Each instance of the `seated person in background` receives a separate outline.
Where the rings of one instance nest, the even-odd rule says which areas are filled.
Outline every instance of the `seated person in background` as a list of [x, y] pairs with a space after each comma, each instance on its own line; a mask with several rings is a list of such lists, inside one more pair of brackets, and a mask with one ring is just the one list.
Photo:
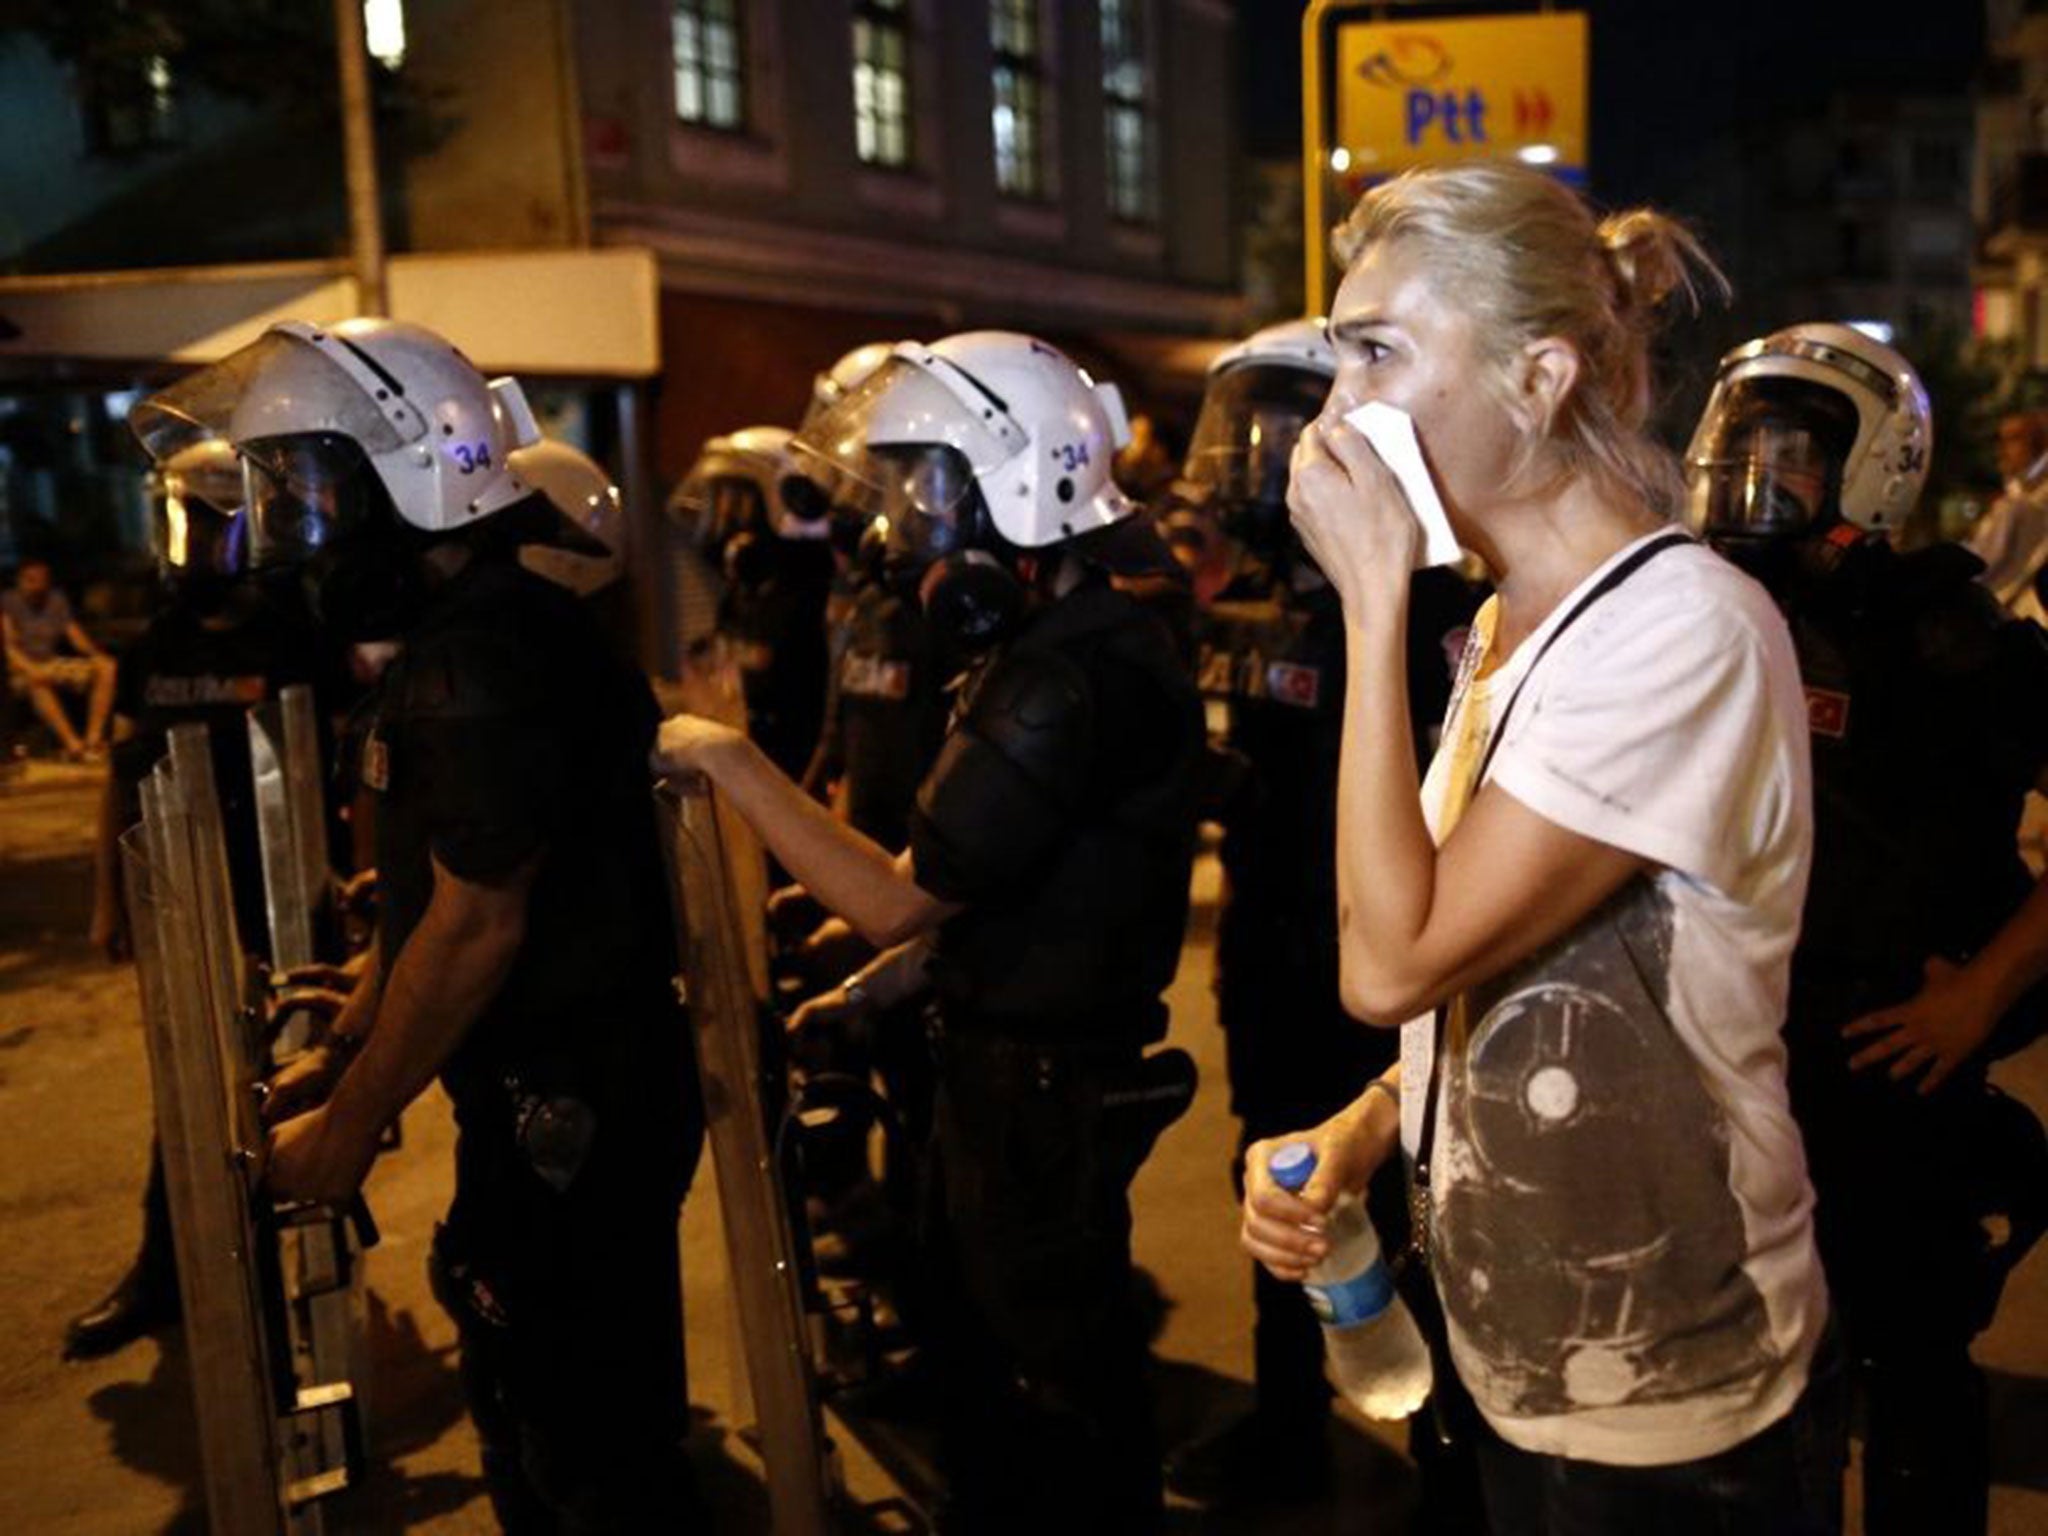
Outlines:
[[[116, 676], [115, 662], [95, 643], [76, 620], [65, 595], [54, 586], [51, 568], [47, 560], [31, 557], [18, 567], [14, 589], [0, 595], [0, 623], [3, 627], [11, 690], [27, 695], [36, 713], [55, 735], [65, 756], [73, 761], [104, 754]], [[60, 689], [89, 696], [85, 737], [78, 734], [57, 694]]]

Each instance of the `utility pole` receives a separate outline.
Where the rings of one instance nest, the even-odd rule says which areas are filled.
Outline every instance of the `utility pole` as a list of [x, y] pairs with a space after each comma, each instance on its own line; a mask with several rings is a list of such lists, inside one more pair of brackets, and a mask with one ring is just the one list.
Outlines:
[[366, 42], [361, 0], [333, 0], [343, 126], [346, 186], [352, 261], [361, 314], [383, 317], [388, 311], [380, 194]]

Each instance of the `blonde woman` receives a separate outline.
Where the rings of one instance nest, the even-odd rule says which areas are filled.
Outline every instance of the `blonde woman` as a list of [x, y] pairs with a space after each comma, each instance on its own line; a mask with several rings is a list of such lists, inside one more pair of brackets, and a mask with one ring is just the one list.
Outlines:
[[[1328, 406], [1297, 447], [1289, 499], [1296, 528], [1343, 598], [1350, 665], [1337, 823], [1341, 966], [1346, 1007], [1372, 1025], [1404, 1025], [1401, 1062], [1331, 1121], [1303, 1132], [1319, 1151], [1318, 1175], [1297, 1199], [1269, 1178], [1270, 1142], [1251, 1149], [1242, 1241], [1275, 1274], [1298, 1280], [1325, 1250], [1319, 1222], [1338, 1192], [1359, 1190], [1399, 1143], [1409, 1155], [1456, 1381], [1480, 1410], [1471, 1427], [1494, 1536], [1589, 1532], [1826, 1531], [1838, 1526], [1841, 1436], [1833, 1374], [1815, 1367], [1828, 1314], [1801, 1145], [1787, 1106], [1780, 1028], [1811, 844], [1807, 718], [1785, 627], [1763, 590], [1671, 527], [1681, 487], [1674, 461], [1645, 436], [1651, 334], [1666, 299], [1692, 291], [1689, 268], [1720, 279], [1681, 227], [1648, 210], [1597, 220], [1573, 192], [1519, 166], [1479, 165], [1404, 176], [1367, 193], [1339, 235], [1347, 270], [1329, 320], [1340, 367]], [[1397, 483], [1344, 414], [1377, 399], [1410, 415], [1460, 543], [1486, 560], [1498, 587], [1475, 627], [1438, 756], [1419, 785], [1405, 729], [1404, 605], [1420, 534]]]

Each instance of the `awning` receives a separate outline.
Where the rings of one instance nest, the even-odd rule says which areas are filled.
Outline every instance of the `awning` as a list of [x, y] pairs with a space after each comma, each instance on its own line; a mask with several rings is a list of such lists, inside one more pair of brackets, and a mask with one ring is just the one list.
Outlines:
[[[391, 317], [424, 325], [452, 340], [486, 373], [635, 379], [659, 373], [658, 268], [651, 253], [634, 247], [611, 249], [395, 256], [387, 266]], [[0, 279], [0, 359], [203, 364], [225, 356], [283, 318], [330, 324], [360, 312], [359, 292], [344, 262], [299, 262]]]

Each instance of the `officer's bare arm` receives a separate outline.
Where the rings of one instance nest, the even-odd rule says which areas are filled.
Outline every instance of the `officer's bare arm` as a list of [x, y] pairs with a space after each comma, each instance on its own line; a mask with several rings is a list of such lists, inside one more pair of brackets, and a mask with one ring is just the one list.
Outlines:
[[528, 893], [540, 860], [537, 855], [502, 882], [488, 884], [463, 880], [435, 859], [429, 905], [391, 964], [360, 1050], [338, 1084], [330, 1102], [330, 1114], [360, 1136], [374, 1136], [428, 1085], [507, 977], [526, 931]]
[[685, 716], [664, 723], [656, 762], [669, 772], [694, 768], [708, 775], [729, 803], [747, 820], [790, 874], [828, 909], [846, 920], [873, 946], [885, 950], [933, 928], [959, 908], [932, 895], [918, 884], [910, 854], [894, 855], [841, 821], [783, 774], [750, 740], [730, 729]]

